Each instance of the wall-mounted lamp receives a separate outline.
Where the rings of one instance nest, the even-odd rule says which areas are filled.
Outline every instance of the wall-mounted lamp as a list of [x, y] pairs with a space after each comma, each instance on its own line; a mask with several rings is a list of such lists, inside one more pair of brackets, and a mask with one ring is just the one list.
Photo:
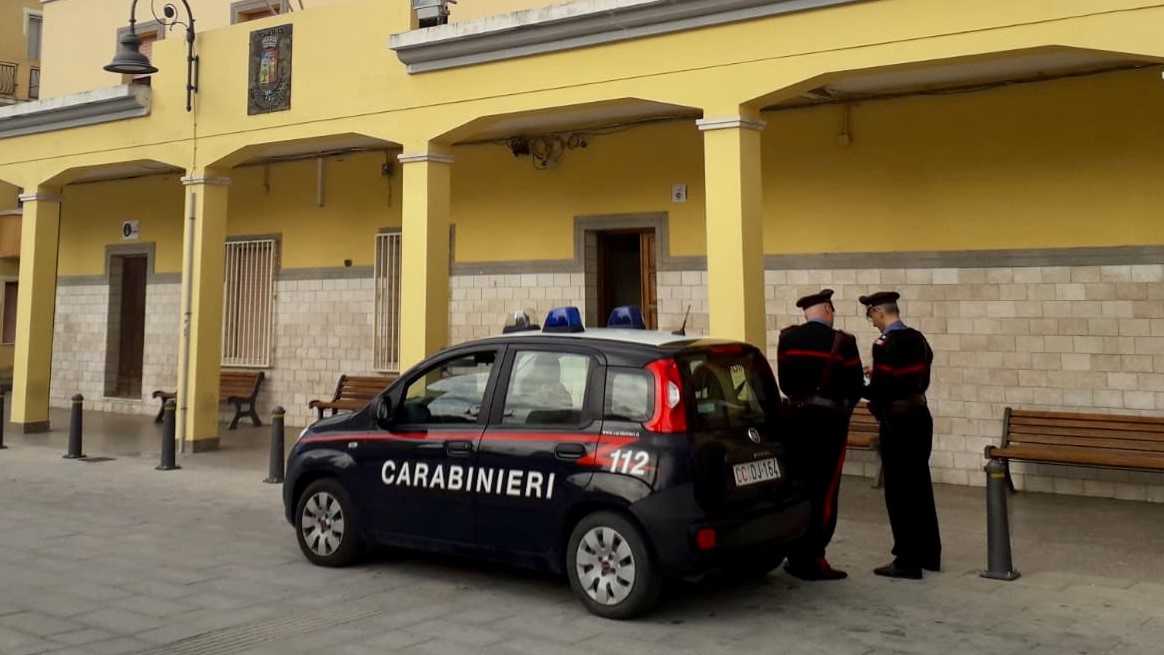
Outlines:
[[[192, 96], [197, 91], [199, 59], [194, 53], [195, 21], [187, 0], [181, 0], [185, 13], [185, 19], [180, 18], [177, 6], [172, 3], [166, 3], [162, 8], [162, 16], [159, 16], [154, 4], [154, 0], [150, 0], [150, 8], [155, 20], [168, 30], [180, 25], [186, 28], [186, 39], [188, 51], [187, 62], [187, 79], [186, 108], [188, 112], [192, 110]], [[144, 75], [156, 73], [158, 69], [154, 67], [147, 56], [140, 52], [141, 40], [135, 29], [137, 0], [132, 0], [129, 23], [130, 30], [120, 37], [116, 54], [111, 63], [105, 66], [104, 70], [115, 73], [130, 75]]]

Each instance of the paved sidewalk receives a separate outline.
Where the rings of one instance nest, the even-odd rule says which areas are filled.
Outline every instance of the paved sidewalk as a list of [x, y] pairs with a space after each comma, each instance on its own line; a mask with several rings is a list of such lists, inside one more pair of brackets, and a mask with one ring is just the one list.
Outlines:
[[874, 653], [960, 654], [1160, 653], [1164, 636], [1164, 507], [1098, 499], [1021, 494], [1015, 498], [1016, 562], [1026, 575], [1014, 584], [986, 581], [974, 575], [985, 553], [982, 489], [939, 487], [938, 499], [946, 550], [946, 571], [921, 583], [878, 579], [869, 570], [887, 559], [889, 536], [880, 499], [864, 479], [846, 479], [832, 561], [854, 575], [842, 583], [804, 584], [778, 572], [757, 583], [678, 585], [658, 612], [645, 620], [617, 624], [588, 616], [560, 580], [488, 565], [424, 556], [382, 555], [359, 567], [338, 571], [312, 567], [300, 556], [291, 530], [282, 519], [278, 487], [261, 484], [262, 466], [225, 466], [221, 457], [185, 457], [180, 472], [156, 472], [153, 458], [129, 456], [89, 463], [61, 460], [58, 446], [34, 446], [25, 438], [0, 454], [0, 654], [48, 653], [336, 653], [643, 654], [775, 653], [836, 655]]

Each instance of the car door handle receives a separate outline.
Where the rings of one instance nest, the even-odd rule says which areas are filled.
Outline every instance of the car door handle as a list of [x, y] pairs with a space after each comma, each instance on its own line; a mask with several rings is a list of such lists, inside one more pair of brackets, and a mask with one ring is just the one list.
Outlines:
[[457, 440], [455, 441], [450, 441], [445, 444], [446, 451], [449, 456], [464, 457], [468, 456], [474, 452], [475, 448], [474, 443], [470, 441]]
[[579, 459], [585, 455], [587, 451], [586, 445], [579, 443], [563, 443], [555, 446], [555, 456], [560, 459], [569, 460], [574, 460]]

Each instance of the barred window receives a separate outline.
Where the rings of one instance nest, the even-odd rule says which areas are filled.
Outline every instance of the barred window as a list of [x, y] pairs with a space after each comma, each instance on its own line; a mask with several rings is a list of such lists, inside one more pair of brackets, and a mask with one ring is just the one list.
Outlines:
[[401, 234], [397, 232], [377, 234], [376, 239], [374, 275], [375, 288], [374, 366], [377, 371], [399, 373], [400, 341], [399, 337], [400, 319]]
[[270, 367], [273, 333], [273, 313], [275, 293], [276, 244], [274, 239], [256, 239], [226, 242], [222, 365], [232, 367]]

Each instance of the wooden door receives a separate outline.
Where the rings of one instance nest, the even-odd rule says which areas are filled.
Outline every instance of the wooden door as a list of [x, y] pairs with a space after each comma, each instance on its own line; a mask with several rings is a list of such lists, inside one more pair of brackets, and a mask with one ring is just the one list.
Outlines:
[[122, 264], [122, 276], [119, 336], [117, 395], [131, 397], [140, 396], [141, 392], [144, 345], [145, 313], [146, 305], [147, 261], [145, 256], [124, 257]]
[[656, 252], [656, 236], [654, 230], [640, 233], [640, 275], [642, 302], [642, 310], [647, 329], [657, 329], [657, 290], [656, 279], [657, 275]]

